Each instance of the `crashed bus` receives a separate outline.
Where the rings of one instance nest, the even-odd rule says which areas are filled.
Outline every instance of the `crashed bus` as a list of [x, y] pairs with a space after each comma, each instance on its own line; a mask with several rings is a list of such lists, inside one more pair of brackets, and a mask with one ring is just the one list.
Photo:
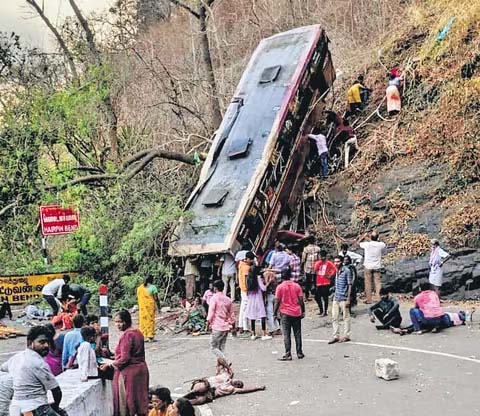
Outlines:
[[198, 183], [187, 201], [185, 208], [189, 213], [177, 226], [171, 238], [169, 252], [173, 256], [207, 256], [230, 252], [235, 253], [243, 246], [261, 255], [273, 243], [276, 233], [281, 227], [289, 228], [293, 219], [297, 217], [303, 190], [303, 167], [309, 152], [309, 144], [306, 135], [323, 115], [324, 99], [336, 78], [328, 45], [329, 41], [323, 29], [318, 24], [277, 34], [261, 41], [252, 56], [217, 132], [202, 169]]

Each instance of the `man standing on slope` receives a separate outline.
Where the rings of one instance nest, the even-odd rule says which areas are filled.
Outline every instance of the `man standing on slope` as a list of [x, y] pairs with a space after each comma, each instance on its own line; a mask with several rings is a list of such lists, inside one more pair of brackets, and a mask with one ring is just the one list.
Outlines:
[[364, 251], [364, 275], [366, 299], [366, 304], [372, 304], [372, 277], [373, 275], [376, 295], [376, 301], [380, 299], [381, 280], [382, 260], [382, 254], [386, 247], [386, 243], [378, 241], [379, 235], [373, 230], [370, 237], [371, 241], [361, 242], [360, 246]]
[[231, 299], [224, 294], [224, 283], [220, 280], [214, 281], [214, 294], [210, 300], [207, 322], [208, 327], [212, 329], [211, 336], [211, 349], [217, 358], [225, 358], [224, 351], [229, 331], [235, 328], [235, 316]]
[[441, 248], [438, 239], [432, 239], [432, 249], [429, 260], [430, 270], [429, 277], [429, 281], [431, 285], [433, 290], [440, 296], [440, 290], [443, 283], [443, 274], [442, 267], [445, 262], [450, 259], [450, 254], [445, 251]]
[[301, 287], [296, 283], [290, 280], [290, 270], [282, 271], [282, 283], [277, 287], [275, 295], [275, 303], [274, 310], [275, 316], [281, 315], [282, 330], [284, 337], [285, 353], [283, 357], [278, 359], [281, 361], [292, 361], [291, 346], [291, 330], [293, 329], [295, 339], [296, 349], [298, 359], [303, 359], [305, 356], [302, 348], [301, 321], [305, 315], [305, 306], [303, 298], [303, 293]]

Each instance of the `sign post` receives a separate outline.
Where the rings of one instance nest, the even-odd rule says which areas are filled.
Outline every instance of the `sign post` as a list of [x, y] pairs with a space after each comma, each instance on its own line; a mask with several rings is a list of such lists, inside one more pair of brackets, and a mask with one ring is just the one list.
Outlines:
[[46, 242], [46, 238], [44, 235], [42, 238], [42, 254], [44, 261], [45, 265], [48, 265], [48, 255]]
[[101, 284], [99, 287], [99, 294], [100, 314], [101, 340], [102, 348], [107, 348], [108, 350], [109, 338], [108, 313], [108, 302], [107, 289], [107, 285]]

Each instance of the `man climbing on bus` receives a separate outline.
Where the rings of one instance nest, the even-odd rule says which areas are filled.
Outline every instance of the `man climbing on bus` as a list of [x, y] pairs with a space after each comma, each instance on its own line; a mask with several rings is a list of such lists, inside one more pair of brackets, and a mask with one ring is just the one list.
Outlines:
[[[319, 171], [322, 178], [326, 178], [328, 174], [328, 151], [327, 140], [324, 130], [315, 129], [315, 134], [308, 134], [308, 138], [314, 141], [317, 149], [317, 153], [314, 164], [314, 169], [312, 169], [315, 173]], [[317, 167], [319, 165], [320, 169]]]

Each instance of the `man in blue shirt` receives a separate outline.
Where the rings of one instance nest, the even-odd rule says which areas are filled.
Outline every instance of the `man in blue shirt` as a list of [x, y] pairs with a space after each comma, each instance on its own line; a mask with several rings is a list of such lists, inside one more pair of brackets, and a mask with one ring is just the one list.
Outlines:
[[71, 368], [74, 368], [68, 365], [70, 358], [74, 356], [77, 352], [77, 348], [82, 341], [83, 343], [83, 338], [80, 332], [85, 323], [85, 319], [83, 315], [77, 314], [73, 319], [74, 329], [69, 332], [65, 334], [62, 356], [62, 364], [64, 369]]
[[276, 246], [276, 250], [271, 257], [269, 264], [269, 268], [276, 271], [277, 282], [281, 281], [281, 273], [290, 269], [291, 256], [285, 251], [285, 245], [280, 243]]
[[[350, 269], [343, 265], [343, 257], [339, 255], [334, 258], [334, 263], [337, 270], [335, 281], [335, 290], [332, 310], [333, 338], [328, 342], [331, 344], [338, 342], [346, 342], [350, 341], [350, 315], [349, 310], [352, 281], [352, 275]], [[343, 336], [340, 337], [339, 319], [340, 311], [341, 311], [344, 324], [344, 329]]]

